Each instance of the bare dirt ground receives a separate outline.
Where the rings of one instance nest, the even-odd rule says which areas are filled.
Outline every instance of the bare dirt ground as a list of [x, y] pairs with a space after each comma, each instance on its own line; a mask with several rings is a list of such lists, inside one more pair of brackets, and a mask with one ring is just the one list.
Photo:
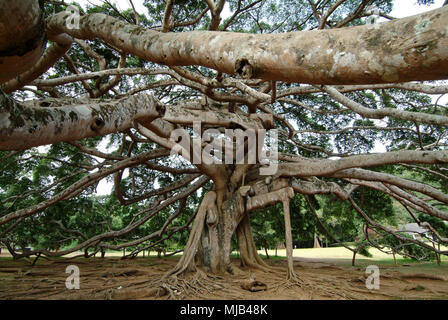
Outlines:
[[[256, 270], [242, 269], [241, 275], [218, 275], [202, 277], [198, 280], [198, 274], [193, 274], [177, 279], [178, 286], [166, 285], [160, 282], [160, 278], [177, 263], [178, 257], [164, 258], [149, 257], [130, 260], [121, 260], [117, 257], [103, 259], [95, 258], [55, 259], [51, 260], [39, 259], [35, 266], [24, 260], [16, 261], [4, 258], [0, 259], [0, 299], [159, 299], [193, 299], [262, 300], [345, 299], [448, 299], [448, 263], [444, 262], [439, 266], [419, 264], [407, 266], [380, 265], [380, 290], [366, 290], [365, 280], [367, 276], [364, 269], [370, 262], [359, 262], [357, 267], [352, 267], [336, 261], [315, 261], [304, 258], [295, 260], [295, 271], [306, 284], [301, 286], [285, 282], [286, 270], [286, 260], [267, 260], [269, 264], [277, 269], [269, 273]], [[68, 275], [65, 268], [69, 265], [77, 265], [80, 270], [80, 290], [68, 290], [65, 285]], [[250, 292], [248, 284], [251, 280], [260, 282], [252, 288], [265, 290]], [[235, 258], [234, 264], [239, 266], [239, 261]], [[175, 290], [180, 287], [188, 291]]]

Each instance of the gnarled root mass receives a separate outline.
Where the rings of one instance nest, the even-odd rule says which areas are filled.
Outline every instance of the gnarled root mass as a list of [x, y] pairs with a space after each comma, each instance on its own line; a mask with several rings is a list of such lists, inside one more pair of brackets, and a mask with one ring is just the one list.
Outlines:
[[215, 281], [218, 277], [208, 274], [198, 268], [195, 272], [184, 272], [180, 275], [173, 274], [167, 277], [165, 276], [158, 281], [152, 284], [160, 288], [164, 289], [168, 296], [168, 298], [176, 300], [185, 298], [186, 296], [205, 297], [209, 297], [213, 291], [223, 289], [223, 286]]

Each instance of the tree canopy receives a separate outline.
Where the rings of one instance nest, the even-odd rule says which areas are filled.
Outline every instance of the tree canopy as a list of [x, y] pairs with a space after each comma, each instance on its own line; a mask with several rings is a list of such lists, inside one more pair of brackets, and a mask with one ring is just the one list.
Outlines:
[[[353, 240], [365, 226], [398, 241], [415, 244], [438, 254], [445, 254], [448, 189], [448, 106], [441, 97], [448, 92], [448, 48], [448, 6], [400, 20], [390, 16], [394, 0], [269, 0], [143, 1], [146, 11], [139, 13], [135, 7], [122, 11], [109, 0], [99, 6], [53, 1], [22, 0], [0, 2], [0, 63], [0, 130], [0, 240], [16, 258], [33, 255], [60, 256], [81, 250], [93, 252], [127, 248], [130, 257], [143, 250], [185, 251], [173, 273], [178, 274], [202, 264], [214, 271], [238, 272], [229, 257], [233, 248], [238, 248], [243, 266], [268, 268], [255, 250], [284, 240], [290, 257], [292, 241], [307, 242], [317, 233], [334, 243]], [[432, 238], [415, 239], [398, 231], [398, 224], [413, 221], [430, 230]], [[113, 185], [111, 193], [98, 195], [98, 188], [106, 184]], [[385, 21], [370, 24], [372, 15]]]

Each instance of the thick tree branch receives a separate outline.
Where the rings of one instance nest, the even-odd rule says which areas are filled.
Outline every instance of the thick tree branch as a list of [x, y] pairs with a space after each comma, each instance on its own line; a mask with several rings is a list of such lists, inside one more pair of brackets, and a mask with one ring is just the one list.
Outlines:
[[100, 102], [92, 101], [88, 104], [80, 105], [72, 105], [60, 107], [34, 107], [18, 103], [5, 95], [0, 95], [0, 137], [0, 150], [18, 150], [30, 147], [65, 141], [73, 141], [88, 137], [103, 135], [114, 132], [123, 131], [133, 126], [134, 121], [150, 122], [159, 116], [161, 105], [157, 100], [150, 95], [138, 95], [111, 102]]
[[418, 112], [405, 111], [398, 109], [388, 108], [376, 109], [372, 109], [365, 107], [359, 103], [345, 96], [338, 91], [334, 88], [329, 86], [322, 86], [323, 90], [329, 94], [329, 95], [355, 112], [366, 118], [377, 119], [382, 119], [386, 117], [392, 117], [413, 122], [426, 123], [444, 126], [448, 126], [448, 117], [444, 116], [430, 114]]
[[364, 167], [377, 166], [389, 164], [408, 163], [422, 163], [427, 164], [444, 163], [448, 162], [448, 151], [413, 151], [403, 150], [398, 151], [383, 153], [363, 155], [357, 155], [335, 160], [313, 160], [297, 159], [295, 163], [279, 163], [278, 168], [278, 175], [303, 177], [312, 176], [324, 176], [331, 175], [341, 170], [357, 167]]
[[[82, 17], [79, 30], [67, 28], [65, 24], [66, 15], [62, 13], [54, 15], [48, 22], [48, 34], [66, 33], [79, 39], [90, 39], [97, 38], [124, 51], [150, 61], [167, 65], [200, 65], [215, 69], [221, 72], [254, 78], [318, 84], [360, 84], [445, 79], [448, 66], [448, 36], [445, 31], [446, 22], [448, 15], [448, 6], [422, 14], [379, 24], [352, 27], [341, 30], [306, 31], [280, 34], [262, 34], [226, 33], [193, 31], [179, 34], [161, 33], [151, 30], [146, 30], [102, 14], [91, 14]], [[334, 47], [334, 43], [341, 44], [340, 48]]]

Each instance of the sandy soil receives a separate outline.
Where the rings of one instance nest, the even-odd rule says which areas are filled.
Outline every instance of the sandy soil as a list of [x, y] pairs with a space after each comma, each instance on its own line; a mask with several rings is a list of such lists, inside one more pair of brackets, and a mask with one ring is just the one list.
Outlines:
[[[256, 270], [243, 269], [240, 275], [212, 275], [193, 274], [165, 283], [159, 282], [163, 274], [175, 265], [178, 258], [138, 258], [131, 260], [121, 260], [117, 257], [103, 259], [99, 258], [86, 259], [82, 258], [49, 260], [41, 259], [33, 266], [27, 261], [15, 261], [3, 258], [0, 261], [0, 299], [179, 299], [250, 299], [283, 300], [306, 299], [448, 299], [448, 266], [445, 261], [440, 267], [427, 267], [423, 265], [401, 266], [397, 268], [389, 265], [380, 265], [380, 290], [368, 290], [365, 285], [367, 275], [365, 269], [369, 262], [359, 262], [357, 267], [351, 267], [336, 261], [318, 261], [307, 258], [295, 258], [295, 271], [306, 284], [300, 285], [285, 282], [286, 270], [286, 262], [282, 260], [267, 260], [276, 269], [268, 273]], [[65, 269], [69, 265], [77, 265], [80, 270], [80, 290], [67, 290], [65, 283], [68, 276]], [[239, 260], [234, 260], [235, 265], [239, 265]], [[250, 292], [250, 288], [261, 291]]]

